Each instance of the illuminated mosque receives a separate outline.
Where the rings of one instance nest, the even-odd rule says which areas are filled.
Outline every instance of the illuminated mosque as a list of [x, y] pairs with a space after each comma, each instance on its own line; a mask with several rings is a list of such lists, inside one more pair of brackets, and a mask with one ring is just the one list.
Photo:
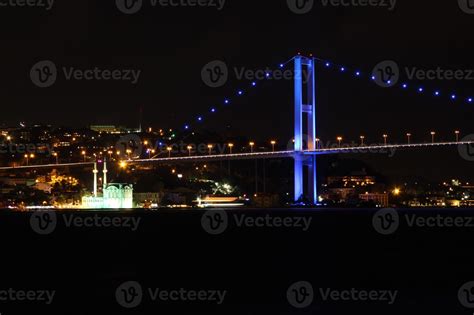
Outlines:
[[86, 209], [129, 209], [133, 208], [133, 185], [130, 184], [114, 183], [107, 184], [107, 173], [108, 173], [106, 160], [104, 160], [103, 175], [103, 191], [102, 196], [98, 196], [98, 174], [97, 163], [94, 163], [94, 168], [93, 172], [94, 178], [93, 196], [84, 196], [82, 199], [82, 204], [81, 208]]

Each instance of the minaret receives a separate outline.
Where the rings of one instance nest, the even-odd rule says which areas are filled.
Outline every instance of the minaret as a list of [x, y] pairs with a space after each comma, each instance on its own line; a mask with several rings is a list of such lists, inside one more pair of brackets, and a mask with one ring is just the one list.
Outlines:
[[104, 192], [107, 185], [107, 172], [108, 174], [107, 166], [107, 162], [105, 157], [104, 159], [103, 176], [103, 188]]
[[93, 172], [94, 176], [94, 189], [93, 191], [94, 197], [97, 197], [97, 184], [98, 174], [97, 163], [94, 163], [94, 168]]

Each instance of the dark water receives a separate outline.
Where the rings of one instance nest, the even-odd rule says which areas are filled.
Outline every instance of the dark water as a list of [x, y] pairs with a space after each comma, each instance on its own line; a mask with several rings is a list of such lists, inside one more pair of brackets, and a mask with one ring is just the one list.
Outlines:
[[[146, 212], [69, 212], [50, 214], [0, 212], [1, 259], [0, 284], [0, 300], [3, 290], [13, 289], [29, 291], [54, 290], [56, 295], [49, 306], [43, 301], [0, 301], [0, 314], [27, 314], [33, 312], [44, 314], [323, 314], [401, 314], [469, 314], [473, 311], [463, 305], [457, 293], [466, 282], [474, 281], [474, 223], [472, 210], [420, 210], [416, 212], [400, 210], [398, 223], [393, 213], [379, 213], [374, 221], [375, 210], [303, 210], [276, 209], [216, 212], [182, 210]], [[130, 309], [123, 307], [120, 298], [126, 292], [132, 294], [137, 282], [143, 291], [141, 303]], [[165, 298], [175, 290], [186, 293], [175, 301]], [[151, 295], [156, 289], [165, 290], [160, 300], [153, 300]], [[384, 231], [377, 223], [379, 214], [387, 219]], [[309, 292], [300, 281], [312, 284], [313, 297], [303, 294]], [[226, 292], [221, 304], [211, 298]], [[292, 305], [299, 302], [307, 303], [303, 309]], [[387, 300], [389, 293], [397, 295], [393, 301]], [[200, 293], [204, 301], [192, 301]], [[131, 285], [120, 286], [128, 281], [136, 281]], [[464, 291], [466, 299], [470, 291], [468, 286]], [[40, 228], [39, 220], [45, 220]]]

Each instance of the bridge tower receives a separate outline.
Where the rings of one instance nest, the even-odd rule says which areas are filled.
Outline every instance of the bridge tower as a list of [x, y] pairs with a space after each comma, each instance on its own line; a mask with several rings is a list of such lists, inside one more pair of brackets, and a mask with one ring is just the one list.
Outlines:
[[316, 106], [315, 83], [315, 63], [314, 59], [301, 56], [296, 56], [294, 60], [294, 84], [295, 118], [294, 167], [294, 185], [295, 201], [297, 201], [302, 197], [307, 197], [312, 203], [317, 204], [318, 200], [317, 189], [316, 155], [304, 155], [303, 150], [316, 150]]

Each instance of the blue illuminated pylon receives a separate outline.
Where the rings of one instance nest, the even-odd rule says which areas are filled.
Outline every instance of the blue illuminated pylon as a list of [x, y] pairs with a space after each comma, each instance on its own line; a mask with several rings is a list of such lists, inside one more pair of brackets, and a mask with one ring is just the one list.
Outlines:
[[[315, 83], [315, 63], [314, 59], [300, 56], [295, 56], [295, 71], [294, 75], [295, 93], [295, 123], [294, 184], [294, 197], [296, 202], [303, 197], [308, 197], [312, 203], [317, 204], [318, 200], [317, 191], [317, 182], [316, 155], [304, 155], [303, 150], [316, 150], [316, 106]], [[308, 72], [307, 75], [308, 81], [303, 83], [303, 69]], [[307, 178], [307, 186], [304, 182], [306, 172]], [[305, 92], [307, 96], [305, 100], [303, 97]]]

